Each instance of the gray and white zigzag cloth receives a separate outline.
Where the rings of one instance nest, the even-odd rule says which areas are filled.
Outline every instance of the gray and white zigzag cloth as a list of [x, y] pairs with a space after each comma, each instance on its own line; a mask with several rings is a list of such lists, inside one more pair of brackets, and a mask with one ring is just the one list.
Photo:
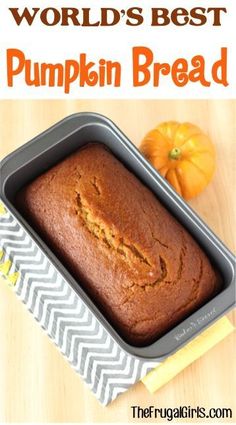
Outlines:
[[9, 275], [19, 271], [19, 278], [16, 283], [15, 290], [18, 296], [67, 359], [71, 365], [80, 375], [101, 403], [105, 406], [149, 372], [158, 362], [144, 361], [127, 354], [117, 343], [97, 319], [67, 282], [61, 275], [47, 257], [30, 236], [9, 211], [4, 206], [4, 213], [0, 214], [0, 250], [4, 252], [4, 261], [11, 260]]

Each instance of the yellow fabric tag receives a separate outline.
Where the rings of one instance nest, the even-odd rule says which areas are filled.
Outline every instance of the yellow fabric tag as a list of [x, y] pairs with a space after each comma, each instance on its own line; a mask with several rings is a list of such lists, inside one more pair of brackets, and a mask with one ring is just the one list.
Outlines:
[[3, 261], [4, 255], [4, 251], [2, 250], [0, 250], [0, 274], [7, 280], [10, 285], [11, 286], [15, 286], [20, 276], [20, 273], [18, 272], [17, 271], [10, 274], [9, 273], [10, 270], [12, 266], [12, 261], [10, 260]]
[[7, 279], [11, 285], [15, 286], [20, 276], [20, 273], [19, 272], [15, 272], [7, 276]]
[[189, 365], [204, 354], [233, 331], [234, 327], [228, 319], [227, 317], [223, 317], [215, 323], [177, 352], [165, 360], [153, 370], [146, 375], [142, 380], [149, 392], [153, 393], [167, 383]]
[[[4, 261], [4, 256], [5, 254], [3, 250], [0, 250], [0, 274], [7, 280], [10, 285], [11, 286], [15, 286], [20, 276], [20, 273], [18, 272], [17, 271], [10, 274], [9, 273], [10, 270], [12, 266], [12, 262], [13, 261], [9, 260]], [[2, 202], [0, 202], [0, 216], [3, 215], [4, 215], [8, 212], [7, 211]]]
[[2, 215], [6, 214], [7, 211], [6, 210], [3, 204], [2, 203], [1, 201], [0, 204], [0, 215]]
[[7, 276], [11, 267], [12, 263], [10, 260], [8, 260], [0, 264], [0, 273], [1, 273], [5, 276]]

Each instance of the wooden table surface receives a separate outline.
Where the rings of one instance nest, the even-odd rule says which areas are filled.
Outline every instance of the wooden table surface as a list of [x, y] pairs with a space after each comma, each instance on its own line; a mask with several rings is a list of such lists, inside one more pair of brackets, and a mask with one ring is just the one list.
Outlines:
[[[153, 395], [150, 395], [142, 383], [137, 384], [106, 408], [102, 407], [77, 374], [73, 371], [59, 352], [2, 279], [0, 285], [0, 422], [25, 422], [29, 421], [46, 422], [103, 422], [132, 421], [131, 405], [167, 407], [176, 407], [183, 405], [213, 407], [231, 407], [234, 411], [234, 417], [231, 421], [235, 421], [236, 367], [236, 337], [233, 333]], [[191, 205], [231, 250], [235, 252], [236, 206], [235, 200], [236, 170], [236, 101], [64, 101], [0, 101], [0, 158], [4, 156], [62, 118], [74, 112], [91, 111], [102, 113], [113, 119], [137, 146], [146, 132], [162, 120], [170, 120], [190, 121], [199, 125], [211, 135], [217, 150], [217, 170], [213, 181], [201, 195], [191, 202]], [[235, 313], [231, 312], [228, 317], [235, 322]]]

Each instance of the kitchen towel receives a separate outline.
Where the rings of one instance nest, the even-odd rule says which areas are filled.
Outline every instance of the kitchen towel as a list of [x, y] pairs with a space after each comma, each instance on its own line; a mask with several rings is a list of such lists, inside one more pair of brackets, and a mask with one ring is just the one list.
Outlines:
[[[0, 200], [0, 274], [4, 276], [13, 288], [16, 294], [25, 305], [53, 341], [75, 370], [83, 379], [100, 402], [105, 406], [141, 379], [150, 391], [154, 391], [174, 376], [191, 362], [202, 354], [227, 334], [227, 325], [223, 326], [222, 319], [202, 334], [208, 335], [208, 340], [200, 336], [162, 363], [158, 362], [141, 360], [127, 353], [120, 347], [61, 275], [41, 249]], [[195, 346], [193, 354], [191, 348]]]
[[58, 271], [37, 244], [0, 200], [0, 272], [11, 282], [16, 294], [25, 305], [53, 341], [75, 370], [87, 384], [96, 397], [103, 405], [107, 405], [119, 395], [147, 374], [159, 362], [145, 361], [126, 353], [115, 341]]

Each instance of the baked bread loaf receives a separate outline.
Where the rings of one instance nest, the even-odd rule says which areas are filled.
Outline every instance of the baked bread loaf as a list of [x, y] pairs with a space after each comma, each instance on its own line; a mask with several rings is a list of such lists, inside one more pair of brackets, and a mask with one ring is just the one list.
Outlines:
[[158, 338], [212, 297], [219, 290], [220, 279], [206, 255], [190, 235], [161, 204], [149, 189], [130, 172], [101, 144], [89, 144], [50, 169], [20, 191], [17, 197], [17, 203], [23, 214], [56, 254], [126, 341], [134, 345], [146, 345]]

